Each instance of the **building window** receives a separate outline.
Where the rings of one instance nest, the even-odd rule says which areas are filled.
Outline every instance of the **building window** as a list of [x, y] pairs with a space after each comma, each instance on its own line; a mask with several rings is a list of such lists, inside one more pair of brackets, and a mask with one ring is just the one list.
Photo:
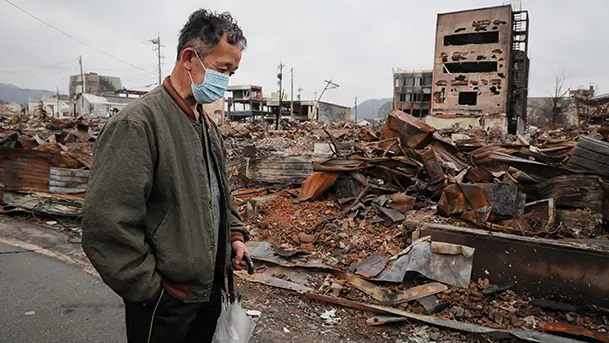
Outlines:
[[477, 92], [459, 92], [458, 104], [461, 105], [473, 106], [477, 105]]
[[432, 76], [426, 76], [423, 80], [423, 86], [431, 86], [432, 84]]
[[405, 86], [409, 87], [413, 87], [414, 85], [414, 78], [406, 78], [405, 81]]
[[434, 95], [434, 102], [437, 103], [441, 104], [445, 103], [446, 98], [445, 93], [445, 88], [442, 88], [441, 91], [435, 92]]
[[464, 62], [460, 63], [445, 63], [443, 69], [444, 73], [478, 73], [493, 72], [497, 72], [497, 62]]
[[419, 77], [415, 77], [414, 80], [414, 86], [416, 87], [420, 87], [421, 85], [421, 78]]
[[431, 94], [427, 93], [425, 94], [423, 94], [422, 101], [425, 102], [430, 102], [431, 100]]
[[487, 32], [471, 33], [451, 35], [444, 36], [444, 46], [455, 46], [473, 44], [490, 44], [499, 42], [499, 32]]

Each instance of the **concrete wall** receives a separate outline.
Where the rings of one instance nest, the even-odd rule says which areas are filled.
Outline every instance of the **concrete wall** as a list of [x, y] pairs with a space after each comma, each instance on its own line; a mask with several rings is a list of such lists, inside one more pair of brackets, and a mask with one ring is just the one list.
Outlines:
[[[432, 113], [459, 114], [502, 114], [507, 112], [508, 88], [510, 62], [512, 25], [512, 11], [510, 5], [505, 6], [442, 14], [438, 14], [434, 61], [432, 95]], [[445, 35], [458, 35], [498, 32], [498, 42], [487, 44], [445, 45]], [[445, 72], [445, 64], [468, 62], [497, 62], [497, 72], [467, 73], [455, 72], [450, 74]], [[477, 105], [459, 105], [459, 92], [477, 92]]]
[[47, 113], [47, 115], [60, 118], [68, 116], [70, 111], [70, 106], [68, 102], [61, 100], [59, 102], [59, 108], [57, 108], [57, 100], [52, 98], [47, 98], [43, 99], [29, 99], [28, 106], [27, 110], [30, 115], [39, 116], [41, 115], [40, 110], [42, 103], [42, 107]]
[[351, 114], [350, 116], [351, 109], [346, 107], [341, 106], [327, 103], [323, 102], [319, 102], [319, 106], [318, 121], [330, 121], [334, 122], [347, 121], [351, 119]]
[[457, 124], [461, 127], [470, 127], [475, 128], [480, 127], [486, 130], [498, 128], [502, 131], [507, 131], [507, 126], [508, 124], [507, 117], [502, 115], [474, 116], [442, 115], [432, 115], [425, 116], [424, 120], [427, 124], [439, 130], [450, 128]]

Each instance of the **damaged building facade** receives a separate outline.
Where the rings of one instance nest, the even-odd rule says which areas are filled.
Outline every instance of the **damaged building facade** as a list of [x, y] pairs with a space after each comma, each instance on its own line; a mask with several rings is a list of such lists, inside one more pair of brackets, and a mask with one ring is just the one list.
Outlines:
[[415, 117], [426, 117], [429, 113], [431, 108], [432, 70], [406, 70], [398, 69], [394, 74], [394, 100], [395, 108], [412, 115]]
[[448, 127], [458, 122], [465, 125], [500, 128], [513, 133], [524, 128], [526, 117], [529, 60], [527, 56], [528, 44], [528, 11], [514, 11], [510, 5], [438, 14], [433, 73], [431, 115], [427, 117], [426, 122], [438, 128]]

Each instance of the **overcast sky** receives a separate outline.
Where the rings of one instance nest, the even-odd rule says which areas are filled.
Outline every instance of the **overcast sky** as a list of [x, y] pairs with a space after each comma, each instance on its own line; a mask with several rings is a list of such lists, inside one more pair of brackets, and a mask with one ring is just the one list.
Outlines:
[[[323, 0], [205, 1], [183, 0], [10, 0], [33, 14], [97, 48], [149, 71], [142, 71], [108, 57], [65, 36], [19, 11], [4, 0], [0, 0], [0, 82], [30, 88], [67, 91], [69, 75], [79, 73], [78, 56], [83, 56], [84, 71], [120, 77], [126, 87], [142, 89], [156, 82], [156, 57], [151, 45], [144, 43], [160, 33], [163, 45], [164, 75], [170, 73], [175, 61], [178, 32], [191, 12], [201, 7], [233, 13], [248, 38], [248, 49], [244, 52], [240, 70], [231, 80], [231, 84], [257, 84], [263, 86], [265, 95], [277, 90], [276, 73], [280, 59], [286, 65], [284, 84], [289, 89], [289, 68], [294, 67], [294, 89], [303, 88], [303, 98], [312, 98], [314, 93], [323, 89], [325, 79], [331, 79], [341, 87], [328, 92], [324, 99], [350, 106], [357, 95], [360, 100], [392, 96], [392, 67], [410, 69], [432, 69], [436, 13], [499, 5], [504, 1], [478, 0], [445, 0], [423, 1], [399, 0]], [[608, 0], [526, 0], [521, 3], [531, 17], [530, 40], [530, 96], [548, 96], [553, 90], [553, 76], [559, 69], [567, 69], [570, 75], [567, 84], [570, 88], [596, 83], [602, 92], [609, 92], [609, 69], [606, 64], [609, 49]]]

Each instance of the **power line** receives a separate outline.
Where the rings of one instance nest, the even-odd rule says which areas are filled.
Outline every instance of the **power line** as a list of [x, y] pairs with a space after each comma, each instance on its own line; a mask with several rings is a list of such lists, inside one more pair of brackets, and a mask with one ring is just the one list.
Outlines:
[[62, 30], [43, 20], [17, 5], [9, 0], [3, 0], [6, 2], [29, 16], [46, 25], [53, 29], [74, 40], [106, 56], [128, 65], [134, 68], [148, 73], [155, 74], [151, 71], [147, 70], [107, 53], [96, 47], [81, 40]]

